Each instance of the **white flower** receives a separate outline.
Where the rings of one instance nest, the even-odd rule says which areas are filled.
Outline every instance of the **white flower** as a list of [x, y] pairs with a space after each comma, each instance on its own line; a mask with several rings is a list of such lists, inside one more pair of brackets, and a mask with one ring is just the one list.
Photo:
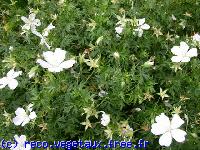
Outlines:
[[143, 19], [137, 19], [138, 23], [137, 21], [137, 29], [134, 30], [138, 33], [138, 37], [142, 37], [143, 33], [143, 30], [147, 30], [151, 27], [149, 25], [145, 23], [145, 18], [141, 18]]
[[[30, 150], [31, 149], [31, 145], [29, 144], [25, 144], [26, 140], [26, 136], [25, 135], [21, 135], [20, 137], [17, 135], [14, 136], [15, 140], [16, 143], [14, 144], [11, 144], [11, 148], [9, 149], [14, 150]], [[17, 146], [16, 144], [17, 143]]]
[[180, 46], [174, 46], [171, 50], [171, 52], [175, 55], [177, 56], [174, 56], [171, 58], [172, 62], [189, 62], [191, 57], [197, 56], [197, 49], [195, 48], [193, 48], [189, 50], [189, 46], [184, 42], [182, 42], [184, 41], [180, 42]]
[[121, 26], [117, 26], [119, 27], [115, 27], [115, 30], [117, 34], [121, 34], [123, 31], [123, 27]]
[[22, 28], [24, 30], [29, 30], [33, 31], [36, 30], [36, 26], [40, 26], [41, 24], [40, 20], [39, 19], [35, 19], [36, 14], [32, 13], [29, 15], [29, 18], [27, 18], [23, 16], [21, 18], [25, 23], [24, 27], [23, 25]]
[[18, 86], [18, 82], [15, 78], [22, 74], [22, 72], [21, 71], [15, 72], [13, 68], [12, 70], [10, 70], [7, 74], [7, 76], [0, 79], [0, 89], [1, 89], [8, 85], [8, 87], [12, 90], [13, 90]]
[[185, 140], [185, 136], [188, 134], [184, 131], [179, 129], [179, 128], [183, 123], [184, 125], [184, 121], [180, 118], [178, 114], [174, 114], [172, 120], [170, 121], [168, 117], [163, 113], [155, 118], [156, 123], [152, 124], [151, 131], [153, 134], [157, 135], [161, 135], [160, 139], [159, 140], [159, 144], [162, 146], [167, 146], [167, 147], [171, 145], [173, 137], [177, 142], [184, 142]]
[[36, 118], [37, 116], [35, 112], [33, 111], [32, 110], [33, 104], [29, 104], [27, 107], [27, 111], [23, 110], [25, 109], [19, 107], [15, 112], [16, 116], [17, 117], [13, 118], [13, 122], [16, 126], [20, 125], [23, 126], [30, 122], [30, 120], [32, 120]]
[[99, 97], [103, 97], [107, 95], [109, 93], [105, 92], [107, 91], [101, 90], [98, 94]]
[[101, 123], [103, 126], [107, 126], [109, 124], [110, 120], [110, 115], [105, 113], [104, 111], [101, 111], [102, 113]]
[[46, 61], [39, 59], [38, 58], [37, 63], [39, 63], [43, 68], [47, 68], [50, 72], [59, 72], [64, 70], [62, 69], [67, 69], [72, 67], [76, 62], [74, 59], [69, 59], [71, 60], [64, 61], [66, 53], [67, 52], [59, 48], [57, 48], [56, 47], [55, 52], [49, 51], [43, 52], [43, 56]]
[[50, 31], [51, 30], [55, 28], [56, 27], [51, 24], [53, 23], [51, 23], [47, 26], [48, 27], [44, 29], [42, 35], [45, 37], [47, 37]]
[[117, 59], [120, 57], [119, 53], [118, 52], [114, 52], [113, 55], [114, 58]]
[[194, 34], [196, 35], [192, 36], [193, 40], [199, 42], [200, 42], [200, 35], [198, 34]]

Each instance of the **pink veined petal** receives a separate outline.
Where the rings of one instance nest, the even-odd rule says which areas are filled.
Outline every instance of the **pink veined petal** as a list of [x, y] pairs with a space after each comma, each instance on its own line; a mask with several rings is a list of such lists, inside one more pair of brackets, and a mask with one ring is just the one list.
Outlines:
[[193, 48], [189, 50], [186, 54], [187, 57], [193, 57], [198, 55], [197, 52], [197, 48]]
[[14, 90], [18, 85], [18, 81], [15, 79], [10, 79], [10, 81], [8, 83], [8, 87], [12, 90]]
[[56, 48], [54, 54], [55, 59], [56, 57], [56, 62], [59, 64], [64, 61], [66, 53], [66, 51], [61, 49], [62, 48]]
[[29, 15], [29, 19], [32, 21], [36, 20], [35, 19], [36, 14], [32, 13]]
[[37, 62], [38, 63], [44, 68], [48, 68], [52, 67], [52, 65], [48, 63], [47, 62], [40, 59], [38, 59]]
[[144, 24], [145, 22], [145, 18], [141, 18], [143, 19], [138, 19], [138, 26], [140, 26]]
[[159, 144], [162, 146], [164, 146], [169, 147], [171, 145], [172, 141], [172, 137], [170, 132], [167, 132], [161, 136], [159, 140]]
[[150, 29], [150, 26], [148, 24], [144, 24], [140, 27], [144, 30], [146, 30]]
[[26, 17], [22, 16], [21, 19], [23, 21], [26, 23], [30, 22], [29, 21]]
[[183, 53], [187, 54], [185, 53], [189, 50], [189, 46], [187, 45], [188, 44], [182, 41], [180, 43], [180, 48], [183, 52]]
[[178, 56], [173, 56], [171, 59], [172, 62], [181, 62], [183, 58], [184, 57]]
[[60, 67], [63, 68], [67, 69], [72, 67], [76, 62], [76, 61], [72, 59], [73, 60], [68, 60], [63, 62], [63, 63], [60, 64]]
[[172, 119], [171, 122], [171, 129], [176, 129], [180, 127], [180, 126], [184, 124], [184, 120], [181, 119], [179, 115], [175, 114], [174, 114]]
[[13, 123], [17, 126], [21, 124], [22, 124], [22, 123], [24, 120], [24, 118], [19, 116], [15, 116], [17, 117], [13, 118]]
[[185, 136], [188, 134], [184, 131], [179, 129], [173, 129], [175, 130], [171, 130], [172, 137], [178, 142], [184, 142], [185, 140]]
[[24, 120], [21, 126], [23, 126], [27, 124], [28, 122], [29, 124], [30, 119], [27, 115], [24, 119]]
[[183, 57], [181, 62], [189, 62], [190, 61], [190, 57]]
[[34, 111], [30, 113], [29, 118], [31, 119], [35, 119], [37, 116], [35, 112]]

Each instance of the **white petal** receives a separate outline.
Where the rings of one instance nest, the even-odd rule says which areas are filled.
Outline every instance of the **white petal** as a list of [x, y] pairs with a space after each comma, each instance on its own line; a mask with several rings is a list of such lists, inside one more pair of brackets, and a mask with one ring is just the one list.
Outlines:
[[18, 81], [15, 79], [10, 79], [9, 84], [8, 82], [8, 87], [12, 90], [14, 90], [18, 85]]
[[170, 121], [168, 117], [163, 113], [160, 114], [162, 115], [160, 115], [155, 118], [156, 122], [157, 123], [152, 124], [151, 128], [151, 132], [156, 135], [164, 134], [166, 132], [170, 129]]
[[146, 30], [150, 29], [150, 26], [148, 24], [145, 24], [140, 27], [144, 30]]
[[169, 147], [171, 145], [172, 141], [172, 137], [170, 132], [168, 132], [164, 134], [160, 137], [159, 142], [160, 145], [163, 146]]
[[174, 129], [179, 128], [183, 123], [184, 125], [184, 120], [182, 120], [178, 114], [174, 114], [172, 119], [171, 122], [171, 129]]
[[186, 56], [191, 57], [197, 56], [198, 55], [197, 52], [197, 48], [193, 48], [189, 50], [186, 54]]
[[21, 19], [22, 20], [26, 23], [30, 22], [29, 21], [26, 17], [22, 16]]
[[181, 56], [184, 55], [184, 54], [180, 48], [179, 46], [173, 46], [173, 49], [172, 47], [171, 52], [175, 55]]
[[34, 104], [29, 104], [27, 107], [27, 108], [31, 113], [33, 105]]
[[35, 119], [37, 116], [35, 112], [34, 111], [30, 113], [29, 118], [31, 119]]
[[32, 20], [36, 20], [35, 19], [36, 14], [32, 13], [29, 15], [29, 20], [34, 21]]
[[138, 31], [138, 37], [142, 37], [143, 33], [143, 31], [144, 30], [140, 29]]
[[181, 62], [183, 58], [182, 56], [174, 56], [171, 58], [172, 62]]
[[20, 137], [18, 135], [14, 135], [14, 139], [19, 143], [20, 143]]
[[52, 60], [54, 60], [54, 53], [51, 51], [45, 51], [47, 52], [43, 52], [43, 56], [46, 61], [51, 64]]
[[51, 72], [53, 72], [55, 73], [63, 71], [63, 68], [62, 68], [58, 66], [59, 67], [51, 67], [47, 69]]
[[26, 136], [24, 135], [22, 135], [18, 138], [20, 139], [20, 143], [24, 143], [26, 140]]
[[13, 118], [13, 123], [17, 126], [21, 124], [24, 120], [24, 118], [19, 116], [15, 116], [17, 117]]
[[66, 61], [65, 61], [59, 65], [61, 66], [59, 67], [67, 69], [72, 67], [76, 62], [75, 60], [68, 60]]
[[186, 45], [188, 44], [182, 41], [180, 43], [180, 50], [181, 48], [184, 52], [185, 53], [188, 51], [189, 47], [190, 46]]
[[26, 25], [22, 26], [22, 30], [30, 30], [30, 25], [28, 24], [24, 24]]
[[123, 27], [119, 26], [115, 28], [115, 30], [117, 34], [121, 34], [123, 31]]
[[56, 48], [54, 53], [54, 57], [58, 60], [57, 61], [59, 64], [64, 61], [66, 53], [66, 51], [59, 48]]
[[8, 83], [8, 79], [5, 77], [4, 77], [0, 79], [0, 89], [4, 88]]
[[39, 19], [35, 19], [34, 22], [34, 23], [36, 26], [40, 26], [41, 24], [41, 23]]
[[14, 73], [15, 73], [14, 69], [12, 69], [7, 73], [7, 77], [13, 78]]
[[23, 149], [25, 150], [31, 150], [31, 145], [30, 144], [26, 144], [26, 148]]
[[183, 57], [181, 62], [189, 62], [190, 61], [190, 57]]
[[38, 59], [37, 62], [38, 63], [44, 68], [48, 68], [52, 67], [52, 65], [48, 63], [47, 62], [40, 59]]
[[28, 116], [26, 117], [25, 118], [21, 126], [23, 126], [30, 122], [30, 118]]
[[185, 136], [188, 134], [184, 131], [179, 129], [175, 129], [171, 131], [172, 137], [178, 142], [184, 142], [185, 140]]
[[17, 107], [17, 111], [16, 109], [15, 113], [17, 116], [22, 116], [26, 115], [26, 113], [24, 109], [19, 107], [18, 109]]
[[138, 26], [140, 26], [144, 24], [145, 22], [145, 18], [141, 18], [143, 19], [138, 19]]

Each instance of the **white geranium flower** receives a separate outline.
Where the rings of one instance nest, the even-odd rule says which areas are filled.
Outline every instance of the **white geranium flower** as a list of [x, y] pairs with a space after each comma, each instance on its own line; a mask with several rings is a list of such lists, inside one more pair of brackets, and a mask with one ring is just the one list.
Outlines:
[[123, 31], [123, 27], [122, 26], [119, 26], [115, 27], [115, 30], [117, 34], [121, 34]]
[[7, 74], [7, 76], [0, 79], [0, 89], [1, 89], [8, 85], [8, 87], [12, 90], [13, 90], [18, 86], [18, 82], [15, 78], [22, 74], [22, 72], [21, 71], [15, 72], [13, 68], [12, 70], [10, 70]]
[[64, 61], [66, 53], [67, 52], [59, 48], [57, 48], [56, 47], [55, 52], [50, 51], [44, 52], [43, 51], [43, 56], [46, 61], [42, 60], [43, 59], [38, 59], [37, 62], [38, 63], [44, 68], [46, 68], [51, 72], [59, 72], [64, 70], [62, 69], [67, 69], [72, 67], [76, 62], [74, 59], [69, 59], [71, 60]]
[[25, 144], [26, 140], [26, 136], [25, 135], [21, 135], [20, 137], [17, 135], [14, 136], [16, 144], [15, 142], [15, 144], [11, 144], [11, 148], [9, 149], [14, 150], [30, 150], [31, 149], [31, 145], [29, 144]]
[[163, 113], [155, 118], [156, 123], [152, 124], [151, 128], [151, 132], [156, 135], [161, 135], [160, 139], [159, 140], [159, 144], [162, 146], [167, 146], [167, 147], [171, 145], [173, 137], [177, 142], [183, 142], [185, 141], [185, 137], [187, 134], [186, 132], [178, 128], [183, 124], [184, 124], [184, 121], [180, 118], [178, 114], [174, 114], [172, 120], [170, 121], [168, 117]]
[[196, 33], [193, 37], [192, 35], [193, 40], [199, 42], [200, 42], [200, 35]]
[[29, 18], [27, 18], [23, 16], [21, 18], [25, 23], [24, 27], [23, 25], [22, 28], [24, 30], [29, 30], [33, 31], [36, 30], [36, 26], [40, 26], [41, 24], [40, 20], [39, 19], [35, 19], [36, 14], [32, 13], [29, 15]]
[[193, 48], [189, 50], [189, 46], [184, 42], [182, 42], [184, 41], [180, 42], [180, 46], [174, 46], [171, 50], [171, 52], [175, 55], [177, 56], [174, 56], [171, 58], [172, 62], [189, 62], [191, 57], [197, 56], [197, 49], [195, 48]]
[[110, 120], [110, 115], [105, 113], [104, 111], [101, 111], [102, 113], [101, 123], [103, 126], [107, 126], [109, 124]]
[[33, 111], [32, 110], [33, 104], [29, 104], [27, 107], [27, 110], [26, 111], [22, 108], [19, 107], [15, 112], [16, 116], [17, 117], [13, 118], [13, 123], [17, 126], [21, 125], [22, 126], [23, 126], [30, 122], [30, 120], [32, 120], [36, 118], [37, 116], [35, 112]]
[[145, 18], [141, 18], [143, 19], [137, 19], [138, 23], [137, 21], [137, 29], [134, 30], [138, 33], [138, 37], [142, 37], [143, 33], [143, 30], [147, 30], [151, 28], [150, 27], [149, 25], [145, 23]]

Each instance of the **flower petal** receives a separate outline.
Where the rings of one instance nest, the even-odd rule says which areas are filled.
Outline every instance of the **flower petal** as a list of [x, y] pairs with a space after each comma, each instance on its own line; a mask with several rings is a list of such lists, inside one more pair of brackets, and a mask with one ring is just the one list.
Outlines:
[[197, 56], [198, 55], [197, 52], [197, 48], [193, 48], [189, 50], [186, 54], [186, 56], [191, 57]]
[[26, 116], [23, 121], [23, 122], [21, 126], [23, 126], [30, 122], [30, 118], [27, 116]]
[[51, 51], [45, 51], [47, 52], [43, 52], [43, 56], [46, 61], [50, 64], [52, 64], [52, 62], [54, 59], [54, 53]]
[[26, 17], [22, 16], [21, 19], [23, 21], [26, 23], [30, 22], [29, 21]]
[[189, 62], [190, 61], [190, 57], [183, 57], [181, 61], [182, 62]]
[[26, 115], [26, 113], [24, 109], [20, 107], [16, 109], [18, 110], [15, 111], [15, 113], [17, 116], [22, 116]]
[[147, 24], [145, 24], [141, 26], [141, 29], [146, 30], [150, 29], [150, 26]]
[[183, 55], [182, 51], [179, 46], [173, 46], [173, 49], [172, 47], [171, 52], [175, 55], [181, 56], [180, 55], [182, 56]]
[[161, 136], [159, 140], [159, 144], [162, 146], [164, 146], [169, 147], [171, 145], [172, 141], [172, 137], [170, 132], [167, 132]]
[[64, 61], [66, 53], [66, 51], [61, 49], [62, 48], [56, 48], [54, 54], [55, 59], [56, 58], [58, 64], [59, 64]]
[[188, 134], [184, 131], [179, 129], [173, 129], [175, 130], [171, 130], [172, 137], [178, 142], [184, 142], [185, 140], [185, 136]]
[[72, 59], [73, 60], [68, 60], [63, 62], [63, 63], [60, 64], [60, 67], [63, 68], [67, 69], [72, 67], [76, 62], [76, 61]]
[[36, 14], [35, 13], [31, 13], [29, 16], [29, 20], [34, 21], [35, 19]]
[[189, 46], [187, 45], [188, 44], [182, 41], [180, 43], [180, 50], [181, 48], [184, 53], [185, 53], [189, 50]]
[[18, 81], [15, 79], [10, 79], [10, 81], [8, 83], [8, 87], [12, 90], [14, 90], [18, 85]]
[[140, 26], [144, 24], [145, 22], [145, 18], [141, 18], [143, 19], [138, 19], [138, 26]]
[[0, 79], [0, 89], [4, 88], [8, 83], [8, 79], [5, 77], [4, 77]]
[[171, 129], [175, 129], [179, 128], [183, 123], [184, 125], [184, 120], [182, 120], [178, 114], [174, 114], [172, 119], [171, 122]]
[[172, 62], [181, 62], [183, 59], [183, 57], [181, 56], [173, 56], [171, 59]]
[[157, 116], [155, 119], [157, 123], [152, 124], [151, 128], [151, 132], [156, 135], [160, 135], [166, 133], [170, 128], [170, 121], [168, 117], [163, 113], [160, 114], [162, 115]]
[[48, 68], [52, 67], [52, 65], [48, 63], [47, 62], [40, 59], [38, 59], [37, 62], [38, 63], [44, 68]]
[[13, 118], [13, 123], [17, 126], [21, 124], [24, 120], [24, 118], [20, 116], [15, 116], [17, 117]]
[[35, 112], [34, 111], [30, 113], [29, 118], [31, 119], [35, 119], [37, 116]]

